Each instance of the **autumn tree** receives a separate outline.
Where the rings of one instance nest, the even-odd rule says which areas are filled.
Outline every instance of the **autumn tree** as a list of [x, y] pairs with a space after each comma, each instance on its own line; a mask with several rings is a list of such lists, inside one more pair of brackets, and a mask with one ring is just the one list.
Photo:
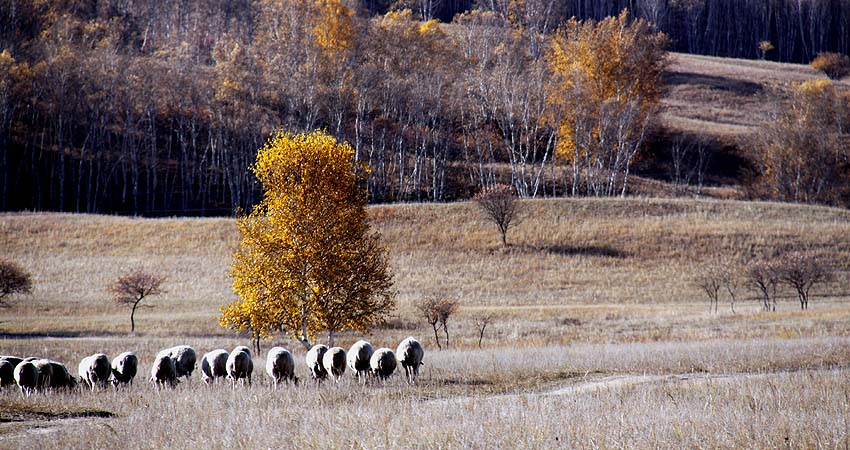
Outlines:
[[817, 56], [811, 63], [812, 68], [824, 73], [830, 80], [839, 80], [850, 74], [850, 56], [844, 54], [829, 52], [824, 52], [817, 55]]
[[131, 334], [134, 333], [135, 327], [134, 315], [137, 309], [142, 301], [149, 296], [159, 295], [166, 292], [160, 288], [166, 278], [163, 276], [156, 275], [139, 268], [127, 272], [108, 286], [108, 291], [116, 303], [131, 307], [131, 313], [130, 317], [131, 325]]
[[771, 42], [767, 40], [763, 40], [758, 43], [758, 49], [759, 59], [765, 60], [768, 53], [774, 50], [775, 48]]
[[569, 20], [554, 37], [548, 57], [550, 68], [558, 80], [548, 99], [555, 109], [558, 133], [558, 156], [572, 166], [572, 192], [575, 196], [584, 185], [590, 195], [625, 195], [631, 166], [644, 144], [648, 128], [659, 104], [664, 83], [662, 76], [667, 64], [666, 54], [667, 36], [654, 29], [653, 25], [642, 19], [634, 19], [624, 10], [619, 16], [607, 18], [598, 22]]
[[222, 309], [220, 325], [238, 330], [251, 330], [257, 336], [267, 337], [273, 330], [286, 330], [309, 348], [311, 339], [319, 332], [327, 331], [329, 345], [333, 345], [334, 333], [346, 330], [364, 331], [384, 320], [396, 303], [386, 251], [379, 242], [380, 236], [370, 230], [365, 211], [366, 199], [363, 180], [366, 170], [355, 162], [352, 147], [318, 131], [304, 134], [277, 133], [259, 150], [253, 170], [264, 190], [263, 200], [248, 214], [241, 215], [237, 221], [242, 238], [239, 249], [234, 255], [231, 272], [234, 290], [240, 299]]
[[511, 186], [502, 184], [498, 184], [491, 187], [482, 189], [473, 199], [480, 209], [485, 215], [489, 221], [496, 225], [500, 233], [503, 246], [507, 246], [506, 235], [510, 228], [517, 225], [520, 220], [520, 204]]
[[846, 165], [850, 158], [847, 148], [850, 136], [850, 97], [838, 90], [832, 82], [825, 80], [815, 80], [793, 86], [787, 94], [787, 101], [778, 106], [773, 118], [756, 135], [757, 162], [760, 173], [758, 186], [766, 196], [777, 200], [801, 203], [823, 203], [840, 204], [846, 201], [848, 189]]
[[797, 293], [801, 308], [804, 310], [808, 308], [809, 296], [810, 290], [814, 284], [827, 281], [831, 278], [832, 273], [831, 269], [818, 256], [811, 252], [794, 252], [784, 256], [777, 269], [777, 275], [780, 280], [794, 289]]
[[22, 294], [27, 294], [32, 292], [32, 277], [23, 267], [11, 261], [0, 259], [0, 307], [7, 306], [10, 298], [15, 295]]

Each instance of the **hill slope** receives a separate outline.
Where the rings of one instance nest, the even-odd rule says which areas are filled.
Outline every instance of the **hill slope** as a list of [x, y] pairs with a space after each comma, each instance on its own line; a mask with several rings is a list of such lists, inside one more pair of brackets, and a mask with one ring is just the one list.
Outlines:
[[[837, 209], [779, 204], [715, 201], [619, 199], [525, 201], [526, 220], [509, 235], [510, 248], [501, 249], [494, 226], [482, 221], [471, 203], [371, 206], [369, 216], [389, 249], [399, 295], [398, 317], [391, 325], [401, 334], [422, 328], [410, 305], [425, 295], [448, 295], [460, 299], [463, 308], [458, 326], [461, 339], [474, 340], [471, 317], [482, 312], [501, 318], [493, 330], [503, 340], [515, 333], [545, 340], [632, 340], [722, 337], [727, 331], [716, 331], [703, 296], [690, 282], [705, 260], [718, 253], [733, 259], [807, 246], [841, 265], [842, 272], [829, 288], [815, 287], [814, 311], [801, 316], [789, 292], [777, 314], [759, 314], [757, 301], [744, 301], [732, 323], [740, 322], [744, 335], [813, 334], [850, 330], [846, 321], [847, 307], [835, 301], [846, 296], [847, 264], [850, 259], [850, 212]], [[36, 279], [36, 293], [0, 313], [3, 331], [18, 333], [124, 333], [128, 327], [128, 311], [109, 302], [104, 286], [124, 270], [140, 264], [168, 275], [167, 295], [150, 300], [157, 307], [137, 313], [137, 331], [156, 334], [225, 335], [216, 322], [220, 306], [235, 299], [227, 277], [230, 255], [238, 241], [234, 222], [229, 219], [137, 219], [103, 216], [50, 214], [0, 214], [0, 240], [7, 256], [30, 268]], [[753, 293], [742, 291], [742, 297], [754, 299]]]

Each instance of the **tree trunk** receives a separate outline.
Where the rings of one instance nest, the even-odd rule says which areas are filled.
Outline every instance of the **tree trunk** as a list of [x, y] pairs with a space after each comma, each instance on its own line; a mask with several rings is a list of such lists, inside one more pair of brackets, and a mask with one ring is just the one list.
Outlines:
[[439, 350], [442, 350], [442, 348], [440, 344], [438, 332], [438, 326], [437, 328], [436, 324], [432, 324], [432, 327], [434, 331], [435, 337], [435, 341], [437, 345]]
[[444, 323], [443, 327], [445, 335], [445, 343], [446, 349], [449, 349], [449, 334], [446, 323], [445, 325]]
[[329, 330], [328, 333], [328, 347], [330, 348], [334, 347], [334, 330]]
[[134, 320], [134, 316], [138, 305], [141, 301], [143, 297], [137, 300], [133, 305], [131, 313], [131, 335], [134, 334], [135, 325]]

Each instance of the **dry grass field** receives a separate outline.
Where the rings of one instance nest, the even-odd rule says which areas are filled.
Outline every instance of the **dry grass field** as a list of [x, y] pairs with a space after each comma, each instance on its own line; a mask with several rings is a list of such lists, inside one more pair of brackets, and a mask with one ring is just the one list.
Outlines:
[[[712, 138], [731, 144], [754, 131], [761, 124], [767, 122], [777, 103], [776, 89], [791, 83], [819, 79], [827, 79], [825, 75], [805, 65], [672, 53], [667, 78], [669, 89], [664, 101], [663, 125], [675, 131]], [[850, 82], [845, 80], [838, 83], [846, 88], [850, 88]]]
[[[253, 388], [204, 387], [197, 374], [174, 391], [158, 391], [144, 381], [154, 354], [160, 349], [185, 342], [202, 352], [249, 343], [217, 325], [219, 306], [235, 299], [227, 278], [229, 258], [238, 240], [232, 219], [153, 219], [57, 214], [0, 214], [0, 245], [4, 255], [26, 266], [35, 275], [36, 291], [0, 313], [0, 354], [37, 355], [64, 361], [73, 371], [82, 356], [135, 350], [142, 359], [141, 375], [130, 391], [44, 393], [24, 400], [14, 388], [0, 392], [0, 448], [17, 448], [431, 448], [832, 448], [850, 446], [850, 307], [847, 303], [850, 253], [850, 212], [838, 209], [766, 203], [631, 198], [523, 201], [524, 221], [509, 234], [510, 247], [501, 248], [495, 228], [481, 219], [472, 203], [371, 206], [369, 217], [389, 248], [398, 296], [398, 308], [389, 324], [364, 336], [348, 332], [339, 338], [344, 346], [363, 336], [378, 346], [394, 347], [406, 335], [417, 335], [427, 348], [421, 383], [409, 388], [398, 375], [386, 383], [360, 386], [347, 377], [341, 385], [309, 383], [303, 348], [283, 335], [267, 342], [256, 359]], [[741, 289], [735, 315], [724, 304], [716, 315], [691, 281], [708, 259], [720, 254], [733, 259], [807, 247], [838, 265], [834, 281], [815, 287], [810, 311], [802, 312], [790, 292], [782, 292], [778, 312], [762, 312], [753, 292]], [[166, 293], [137, 313], [137, 336], [127, 336], [129, 311], [110, 302], [104, 286], [124, 270], [138, 265], [167, 275]], [[452, 350], [437, 351], [430, 328], [416, 317], [411, 303], [428, 294], [458, 298], [462, 308], [450, 322]], [[302, 383], [273, 391], [262, 373], [265, 349], [282, 344], [295, 351]], [[483, 314], [495, 318], [478, 350], [474, 319]]]

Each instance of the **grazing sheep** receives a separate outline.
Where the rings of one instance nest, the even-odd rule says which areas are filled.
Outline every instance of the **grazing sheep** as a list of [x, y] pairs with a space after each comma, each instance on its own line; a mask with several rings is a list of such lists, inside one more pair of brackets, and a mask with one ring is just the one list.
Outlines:
[[332, 347], [324, 355], [322, 362], [325, 370], [337, 383], [340, 381], [341, 377], [345, 371], [346, 365], [346, 353], [344, 349], [340, 347]]
[[369, 372], [370, 368], [370, 358], [372, 357], [374, 350], [371, 344], [364, 340], [360, 340], [354, 343], [347, 354], [348, 367], [356, 373], [358, 380], [362, 379], [365, 383], [366, 376]]
[[374, 352], [370, 360], [371, 374], [381, 380], [385, 379], [392, 375], [396, 368], [397, 364], [395, 354], [388, 348], [380, 348]]
[[51, 379], [53, 372], [53, 367], [47, 359], [35, 357], [24, 358], [23, 362], [29, 362], [33, 364], [38, 371], [37, 384], [37, 389], [40, 390], [50, 387]]
[[405, 371], [406, 378], [409, 384], [413, 384], [418, 376], [419, 372], [419, 366], [423, 364], [424, 350], [420, 342], [412, 337], [408, 337], [400, 343], [397, 348], [396, 355], [399, 363]]
[[166, 349], [161, 351], [158, 356], [166, 353], [173, 361], [175, 366], [177, 377], [185, 376], [187, 380], [188, 380], [195, 368], [197, 359], [197, 353], [192, 347], [185, 345], [181, 345]]
[[0, 361], [4, 360], [10, 362], [13, 367], [13, 368], [23, 361], [23, 358], [14, 356], [3, 355], [5, 356], [0, 356]]
[[323, 358], [328, 349], [327, 345], [320, 344], [316, 344], [306, 353], [306, 363], [314, 380], [319, 381], [326, 379], [328, 374], [323, 365]]
[[70, 370], [63, 364], [52, 360], [47, 360], [51, 367], [51, 376], [49, 380], [49, 387], [53, 389], [58, 389], [62, 388], [71, 389], [77, 387], [78, 383], [77, 378], [73, 376]]
[[114, 358], [111, 365], [112, 379], [113, 385], [117, 387], [120, 384], [132, 384], [132, 382], [137, 373], [138, 367], [138, 359], [135, 353], [131, 352], [124, 352]]
[[226, 362], [227, 378], [235, 388], [236, 380], [240, 380], [243, 385], [246, 378], [250, 386], [252, 382], [253, 363], [250, 352], [246, 347], [236, 347], [230, 354]]
[[201, 362], [202, 376], [202, 380], [207, 384], [214, 383], [217, 378], [226, 377], [227, 375], [227, 370], [226, 365], [229, 354], [225, 349], [218, 349], [209, 352], [204, 355]]
[[25, 361], [20, 363], [15, 367], [13, 375], [15, 382], [20, 388], [22, 395], [29, 397], [38, 387], [40, 375], [39, 370], [33, 362], [29, 361]]
[[14, 367], [10, 361], [0, 359], [0, 389], [6, 386], [15, 384], [14, 373]]
[[151, 368], [151, 377], [149, 381], [158, 385], [158, 387], [163, 387], [167, 386], [173, 388], [179, 383], [177, 376], [177, 371], [173, 359], [165, 352], [160, 352], [157, 356]]
[[100, 353], [83, 358], [78, 367], [78, 372], [81, 382], [85, 383], [93, 392], [98, 385], [105, 387], [108, 382], [111, 372], [111, 366], [107, 355]]
[[290, 351], [282, 347], [274, 347], [267, 353], [266, 368], [267, 374], [273, 379], [275, 388], [281, 380], [286, 380], [297, 384], [298, 380], [294, 373], [295, 364], [294, 359]]

